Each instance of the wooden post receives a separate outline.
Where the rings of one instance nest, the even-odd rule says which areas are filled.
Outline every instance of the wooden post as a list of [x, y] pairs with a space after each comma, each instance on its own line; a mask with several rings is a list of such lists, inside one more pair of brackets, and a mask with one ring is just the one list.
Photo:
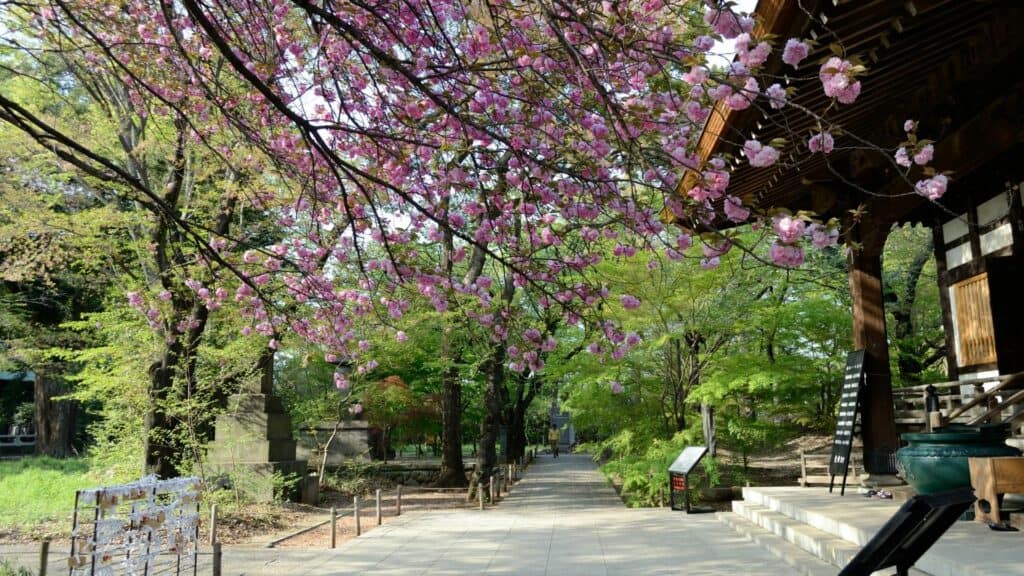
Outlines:
[[478, 483], [478, 491], [479, 509], [482, 510], [484, 509], [484, 488], [482, 483]]
[[849, 280], [853, 305], [854, 350], [865, 349], [865, 386], [861, 397], [862, 415], [861, 434], [864, 446], [863, 466], [866, 472], [873, 475], [894, 475], [894, 453], [900, 446], [895, 425], [895, 415], [891, 383], [890, 361], [886, 331], [881, 256], [891, 222], [880, 222], [870, 217], [852, 227], [848, 240], [860, 243], [860, 249], [852, 251], [849, 258]]
[[336, 531], [337, 510], [335, 506], [331, 506], [331, 515], [330, 519], [331, 525], [331, 547], [332, 549], [336, 548], [336, 543], [337, 529]]
[[48, 555], [49, 551], [50, 541], [48, 538], [42, 540], [40, 552], [39, 576], [46, 576], [47, 572]]
[[220, 542], [215, 542], [212, 547], [213, 549], [213, 555], [212, 559], [213, 565], [213, 576], [221, 576], [222, 572], [222, 546]]
[[377, 489], [375, 494], [376, 516], [377, 525], [380, 526], [382, 523], [382, 514], [381, 489]]
[[489, 479], [488, 487], [490, 503], [491, 501], [492, 505], [495, 501], [495, 479], [493, 473]]
[[659, 493], [658, 497], [659, 507], [664, 507], [664, 486], [660, 486], [659, 489]]
[[396, 517], [401, 515], [402, 491], [402, 486], [400, 483], [397, 487], [396, 502]]
[[217, 531], [218, 509], [218, 504], [212, 504], [210, 512], [209, 543], [212, 547], [217, 541]]
[[800, 487], [807, 487], [807, 479], [806, 458], [803, 448], [799, 452], [801, 470]]
[[359, 508], [359, 499], [356, 495], [353, 499], [353, 507], [355, 523], [355, 529], [357, 537], [361, 535], [360, 513]]

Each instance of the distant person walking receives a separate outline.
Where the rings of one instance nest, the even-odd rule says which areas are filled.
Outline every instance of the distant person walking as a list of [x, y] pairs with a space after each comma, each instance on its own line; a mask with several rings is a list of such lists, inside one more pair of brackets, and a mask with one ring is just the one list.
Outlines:
[[560, 433], [556, 425], [552, 424], [549, 430], [548, 437], [549, 443], [551, 446], [552, 453], [555, 458], [557, 458], [559, 454], [559, 447]]

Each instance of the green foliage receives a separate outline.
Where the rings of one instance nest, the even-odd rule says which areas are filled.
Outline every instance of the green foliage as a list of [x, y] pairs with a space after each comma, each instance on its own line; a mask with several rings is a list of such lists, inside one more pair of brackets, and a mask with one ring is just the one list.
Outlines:
[[946, 357], [946, 347], [931, 229], [920, 226], [904, 226], [891, 230], [883, 256], [883, 286], [886, 302], [886, 318], [891, 347], [890, 354], [895, 385], [914, 385], [924, 382], [947, 380], [942, 362]]
[[71, 331], [88, 334], [88, 339], [97, 342], [97, 345], [75, 350], [55, 349], [49, 350], [50, 356], [78, 367], [78, 371], [68, 377], [74, 385], [69, 397], [80, 402], [92, 420], [88, 430], [91, 440], [89, 452], [98, 464], [116, 470], [120, 476], [141, 475], [145, 415], [149, 408], [148, 382], [147, 373], [158, 349], [157, 337], [133, 310], [113, 306], [110, 310], [86, 315], [83, 320], [65, 323], [65, 327]]
[[667, 469], [678, 455], [685, 447], [698, 443], [700, 430], [688, 430], [678, 433], [667, 439], [656, 439], [645, 445], [638, 443], [637, 438], [631, 431], [625, 430], [600, 443], [587, 445], [586, 448], [596, 453], [609, 452], [616, 455], [601, 467], [602, 471], [611, 481], [621, 483], [621, 494], [629, 506], [652, 506], [656, 504], [660, 493], [667, 486], [668, 478]]
[[379, 488], [387, 487], [382, 484], [383, 471], [387, 466], [378, 462], [351, 460], [343, 466], [336, 469], [325, 477], [324, 485], [329, 489], [347, 495], [362, 495], [370, 493]]
[[701, 465], [708, 482], [709, 487], [716, 487], [721, 485], [721, 472], [717, 458], [707, 455], [701, 460]]
[[0, 560], [0, 576], [32, 576], [32, 572], [26, 568], [20, 567], [16, 567], [6, 560]]
[[33, 403], [29, 402], [18, 404], [16, 407], [12, 417], [12, 424], [23, 427], [30, 427], [33, 425], [34, 409]]

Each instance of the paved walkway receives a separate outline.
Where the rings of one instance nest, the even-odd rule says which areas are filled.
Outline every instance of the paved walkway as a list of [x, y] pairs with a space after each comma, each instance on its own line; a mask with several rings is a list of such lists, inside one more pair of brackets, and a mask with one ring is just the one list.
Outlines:
[[[784, 563], [718, 522], [712, 514], [687, 514], [666, 509], [627, 509], [587, 457], [568, 455], [555, 459], [545, 455], [535, 462], [506, 499], [488, 510], [434, 511], [408, 514], [331, 550], [225, 549], [224, 575], [273, 576], [382, 575], [396, 576], [429, 575], [626, 575], [639, 574], [658, 575], [717, 576], [733, 573], [748, 576], [778, 576], [792, 573]], [[201, 559], [200, 574], [209, 574], [209, 557]]]

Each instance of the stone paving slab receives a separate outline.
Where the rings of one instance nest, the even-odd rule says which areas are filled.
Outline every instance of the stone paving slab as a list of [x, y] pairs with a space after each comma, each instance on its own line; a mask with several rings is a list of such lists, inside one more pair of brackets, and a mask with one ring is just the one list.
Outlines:
[[[493, 575], [610, 576], [640, 574], [657, 575], [717, 576], [734, 573], [746, 576], [778, 576], [791, 574], [791, 567], [717, 521], [713, 514], [688, 514], [662, 509], [628, 509], [623, 504], [586, 456], [564, 455], [556, 460], [546, 455], [533, 463], [526, 476], [499, 505], [483, 510], [429, 511], [409, 514], [348, 541], [335, 550], [253, 549], [224, 549], [224, 576], [271, 576], [386, 575], [390, 576]], [[210, 574], [209, 556], [203, 555], [199, 574]]]

